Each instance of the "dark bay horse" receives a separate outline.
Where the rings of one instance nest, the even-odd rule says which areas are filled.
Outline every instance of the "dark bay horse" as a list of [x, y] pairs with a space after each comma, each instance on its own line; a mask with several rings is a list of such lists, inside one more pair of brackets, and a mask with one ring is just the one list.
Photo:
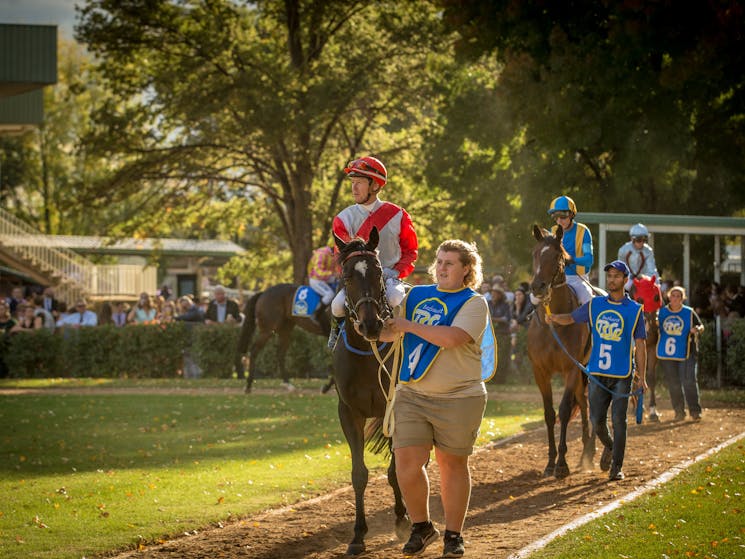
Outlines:
[[659, 339], [658, 312], [664, 303], [660, 287], [656, 282], [656, 277], [642, 276], [633, 279], [632, 299], [643, 305], [643, 313], [647, 337], [646, 339], [647, 357], [646, 379], [649, 388], [648, 394], [648, 419], [653, 422], [659, 421], [659, 415], [656, 409], [656, 386], [657, 382], [656, 371], [657, 360], [656, 347]]
[[[379, 238], [377, 229], [373, 228], [367, 242], [356, 238], [347, 244], [336, 238], [342, 272], [342, 279], [346, 292], [344, 325], [333, 355], [334, 380], [339, 398], [338, 413], [342, 429], [350, 449], [352, 462], [352, 483], [355, 495], [356, 512], [353, 538], [346, 551], [346, 555], [357, 555], [365, 551], [364, 538], [368, 530], [365, 517], [364, 494], [368, 479], [368, 470], [364, 461], [364, 448], [367, 440], [368, 447], [377, 452], [390, 447], [390, 441], [382, 436], [382, 420], [386, 409], [389, 380], [386, 374], [379, 375], [379, 364], [371, 350], [371, 343], [376, 343], [386, 319], [393, 315], [386, 299], [382, 268], [375, 251]], [[397, 481], [394, 457], [392, 453], [388, 471], [388, 481], [394, 492], [397, 536], [402, 539], [409, 535], [410, 524]], [[385, 353], [387, 349], [380, 345], [380, 354]], [[386, 365], [389, 372], [391, 368], [390, 358]]]
[[[322, 313], [319, 323], [310, 318], [293, 316], [292, 312], [293, 300], [298, 284], [281, 283], [255, 294], [247, 301], [243, 311], [245, 316], [239, 340], [235, 362], [235, 367], [239, 374], [243, 372], [243, 356], [249, 351], [249, 373], [246, 380], [246, 393], [250, 393], [256, 370], [258, 355], [274, 333], [278, 335], [278, 354], [279, 370], [283, 383], [289, 386], [289, 375], [285, 365], [285, 358], [290, 342], [290, 336], [294, 327], [298, 326], [311, 333], [328, 337], [330, 329], [330, 316], [328, 312]], [[256, 339], [251, 343], [255, 331], [259, 331]]]
[[[533, 233], [537, 243], [533, 251], [533, 268], [534, 274], [531, 284], [531, 299], [536, 308], [536, 314], [530, 322], [527, 335], [527, 352], [533, 367], [534, 377], [542, 396], [545, 421], [548, 433], [548, 462], [542, 475], [563, 478], [570, 474], [565, 456], [567, 451], [567, 428], [574, 411], [578, 406], [581, 416], [583, 449], [580, 467], [584, 469], [591, 468], [595, 451], [594, 438], [591, 434], [588, 415], [587, 378], [557, 343], [545, 319], [546, 313], [568, 313], [578, 307], [577, 298], [566, 282], [565, 269], [568, 256], [561, 243], [563, 231], [559, 226], [555, 236], [534, 224]], [[565, 326], [556, 326], [555, 330], [564, 347], [579, 363], [586, 364], [589, 358], [589, 332], [586, 324], [573, 324]], [[556, 413], [554, 408], [551, 379], [556, 372], [564, 378], [564, 392], [559, 406], [560, 436], [557, 454], [555, 438]]]

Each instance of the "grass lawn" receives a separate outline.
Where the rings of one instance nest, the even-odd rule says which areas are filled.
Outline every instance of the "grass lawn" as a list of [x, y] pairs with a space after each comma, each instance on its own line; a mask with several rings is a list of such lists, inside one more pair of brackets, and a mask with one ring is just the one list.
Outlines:
[[742, 440], [690, 468], [657, 490], [649, 493], [567, 534], [531, 555], [530, 559], [623, 558], [736, 558], [745, 557], [745, 445]]
[[[0, 396], [0, 473], [0, 558], [77, 558], [150, 541], [309, 497], [350, 482], [351, 461], [336, 415], [336, 396], [318, 394], [319, 381], [298, 381], [299, 386], [313, 388], [313, 393], [242, 394], [239, 380], [152, 380], [144, 381], [80, 379], [3, 381], [0, 388], [91, 388], [90, 393], [31, 393]], [[495, 398], [489, 401], [479, 444], [505, 437], [543, 422], [539, 402], [523, 403]], [[162, 393], [136, 393], [96, 388], [190, 388]], [[368, 455], [368, 464], [382, 470], [383, 459]], [[278, 386], [278, 382], [260, 381], [257, 387]]]

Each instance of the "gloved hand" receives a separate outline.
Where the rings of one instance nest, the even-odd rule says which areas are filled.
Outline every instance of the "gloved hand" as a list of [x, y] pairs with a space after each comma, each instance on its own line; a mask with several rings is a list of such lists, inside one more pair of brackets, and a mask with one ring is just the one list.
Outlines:
[[565, 264], [568, 266], [575, 264], [575, 261], [571, 256], [567, 258]]
[[400, 276], [397, 270], [390, 268], [383, 268], [383, 275], [384, 279], [396, 279]]

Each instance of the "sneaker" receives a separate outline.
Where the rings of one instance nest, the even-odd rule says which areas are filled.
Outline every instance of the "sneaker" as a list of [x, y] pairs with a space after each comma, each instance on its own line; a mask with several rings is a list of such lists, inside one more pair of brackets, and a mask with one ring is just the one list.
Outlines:
[[601, 471], [608, 471], [610, 468], [612, 460], [612, 450], [608, 447], [604, 447], [604, 449], [600, 461], [600, 467]]
[[421, 554], [426, 548], [430, 544], [439, 538], [439, 532], [433, 525], [431, 521], [428, 522], [416, 523], [412, 526], [411, 535], [408, 541], [403, 547], [402, 552], [405, 557], [415, 556]]
[[620, 467], [613, 465], [611, 468], [609, 475], [609, 481], [619, 481], [624, 480], [625, 476]]
[[444, 544], [442, 558], [459, 558], [463, 556], [465, 552], [463, 537], [458, 533], [451, 533], [446, 531], [446, 533], [443, 540]]

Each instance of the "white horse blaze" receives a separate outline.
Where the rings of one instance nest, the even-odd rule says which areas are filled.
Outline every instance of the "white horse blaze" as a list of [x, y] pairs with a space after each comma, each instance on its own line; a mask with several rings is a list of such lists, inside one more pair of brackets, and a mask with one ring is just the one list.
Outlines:
[[354, 269], [364, 277], [366, 276], [366, 271], [367, 273], [368, 266], [367, 262], [363, 261], [360, 261], [355, 264]]

